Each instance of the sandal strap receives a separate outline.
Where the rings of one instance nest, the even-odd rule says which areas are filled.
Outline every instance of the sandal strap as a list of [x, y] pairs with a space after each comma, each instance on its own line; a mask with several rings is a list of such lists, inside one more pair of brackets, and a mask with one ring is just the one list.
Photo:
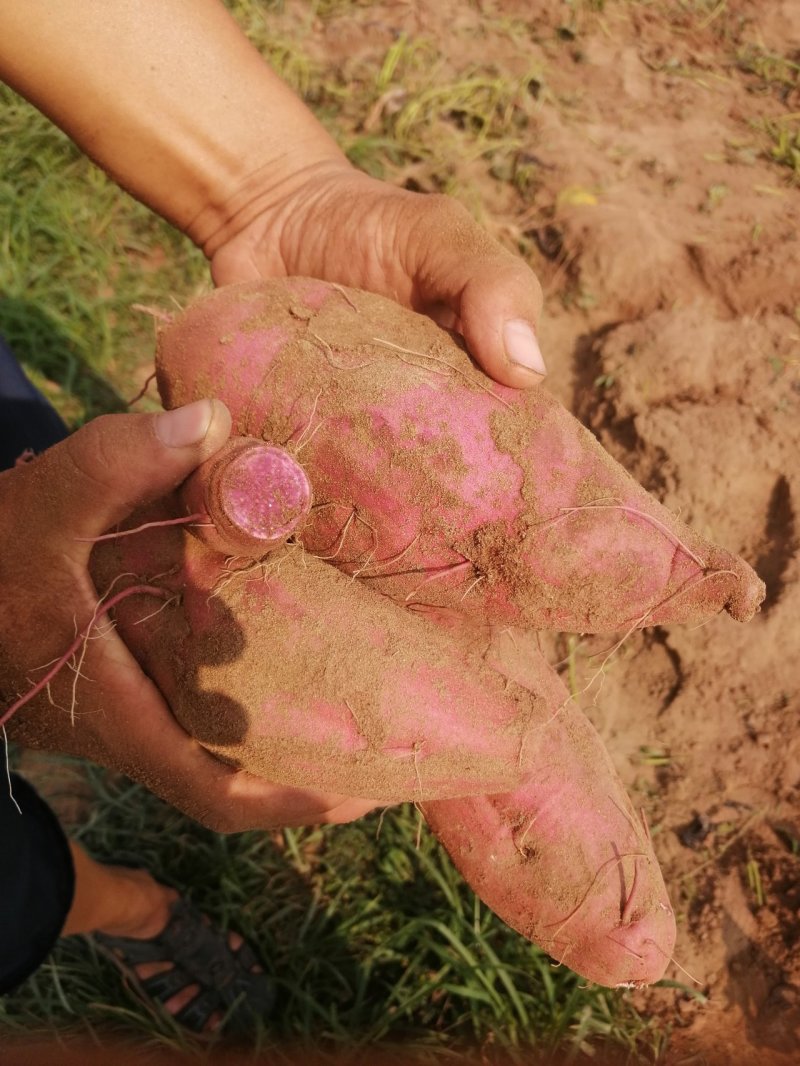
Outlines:
[[238, 949], [231, 949], [238, 963], [248, 974], [252, 973], [254, 967], [260, 966], [260, 962], [247, 941], [243, 940]]
[[[211, 926], [197, 909], [180, 897], [170, 907], [170, 917], [164, 930], [156, 937], [146, 940], [95, 933], [94, 938], [115, 960], [120, 967], [134, 978], [143, 992], [163, 1005], [175, 994], [191, 985], [200, 985], [200, 992], [175, 1016], [179, 1023], [196, 1032], [201, 1032], [214, 1011], [228, 1012], [233, 1007], [232, 1023], [269, 1014], [274, 1004], [275, 988], [264, 972], [251, 972], [260, 963], [253, 950], [244, 940], [237, 950], [231, 947], [225, 933]], [[143, 980], [137, 977], [134, 967], [151, 962], [170, 962], [172, 967]]]
[[213, 989], [206, 989], [194, 996], [187, 1005], [182, 1008], [174, 1017], [175, 1021], [196, 1033], [203, 1032], [212, 1014], [221, 1009], [219, 993]]
[[172, 968], [143, 979], [137, 978], [139, 985], [146, 994], [163, 1005], [177, 993], [192, 985], [198, 985], [197, 981], [184, 971], [176, 967]]
[[182, 898], [172, 904], [170, 921], [158, 939], [162, 946], [162, 951], [166, 949], [176, 965], [193, 974], [203, 986], [216, 988], [223, 1003], [230, 1005], [243, 990], [237, 978], [248, 975], [240, 967], [224, 936], [205, 923], [201, 914]]
[[158, 939], [141, 939], [112, 936], [96, 932], [93, 938], [108, 951], [112, 952], [119, 960], [131, 967], [146, 963], [171, 961], [165, 955], [163, 947]]

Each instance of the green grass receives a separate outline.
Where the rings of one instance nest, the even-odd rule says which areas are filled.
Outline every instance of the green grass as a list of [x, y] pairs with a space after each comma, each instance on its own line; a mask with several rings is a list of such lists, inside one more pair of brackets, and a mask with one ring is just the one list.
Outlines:
[[0, 329], [32, 376], [73, 427], [101, 412], [123, 409], [135, 367], [153, 356], [153, 325], [148, 316], [132, 309], [134, 304], [171, 304], [172, 293], [184, 298], [200, 284], [202, 259], [183, 237], [126, 196], [34, 109], [0, 85]]
[[785, 112], [774, 117], [761, 119], [752, 123], [762, 136], [764, 146], [762, 154], [771, 161], [790, 170], [789, 179], [795, 183], [800, 182], [800, 114], [797, 110], [798, 92], [800, 88], [800, 52], [791, 57], [750, 45], [739, 50], [736, 59], [736, 64], [746, 77], [749, 91], [762, 97], [770, 97], [783, 107]]
[[[297, 1041], [339, 1052], [398, 1042], [441, 1060], [460, 1061], [464, 1048], [481, 1048], [485, 1064], [509, 1055], [512, 1062], [529, 1062], [534, 1047], [567, 1064], [607, 1043], [619, 1049], [622, 1061], [657, 1061], [666, 1035], [637, 1014], [628, 995], [589, 986], [512, 932], [476, 901], [433, 838], [419, 828], [416, 811], [404, 808], [351, 826], [315, 831], [217, 837], [180, 816], [134, 785], [109, 783], [101, 772], [92, 771], [93, 802], [90, 820], [78, 833], [97, 857], [144, 866], [187, 893], [217, 921], [234, 925], [255, 939], [279, 988], [279, 1008], [256, 1040], [264, 1048]], [[204, 262], [186, 240], [125, 196], [36, 111], [0, 88], [0, 327], [31, 374], [73, 427], [100, 412], [122, 410], [153, 353], [153, 322], [134, 305], [170, 306], [209, 285]], [[410, 165], [420, 186], [458, 194], [478, 215], [485, 209], [479, 194], [460, 175], [465, 160], [494, 181], [494, 188], [522, 205], [536, 191], [538, 163], [519, 152], [546, 94], [545, 72], [533, 69], [511, 80], [490, 63], [449, 72], [435, 62], [434, 41], [399, 39], [375, 68], [358, 59], [339, 65], [314, 59], [303, 50], [303, 32], [285, 40], [273, 23], [283, 11], [282, 3], [241, 0], [230, 4], [247, 32], [336, 134], [352, 159], [371, 172], [398, 181]], [[106, 961], [80, 940], [62, 943], [47, 964], [14, 995], [0, 1000], [0, 1041], [4, 1034], [118, 1031], [152, 1045], [182, 1047], [186, 1039], [169, 1021], [140, 1002]], [[309, 8], [307, 33], [313, 17], [331, 18], [349, 7], [340, 0], [320, 0]]]
[[[149, 868], [158, 878], [176, 885], [221, 925], [236, 927], [255, 942], [279, 991], [275, 1016], [255, 1037], [260, 1050], [308, 1045], [340, 1054], [399, 1044], [432, 1060], [459, 1062], [465, 1051], [482, 1047], [485, 1062], [524, 1063], [534, 1048], [564, 1063], [582, 1061], [581, 1052], [608, 1042], [633, 1055], [661, 1040], [621, 994], [590, 986], [508, 929], [475, 899], [431, 835], [422, 829], [415, 809], [402, 807], [348, 826], [267, 834], [254, 832], [222, 837], [202, 829], [140, 788], [89, 769], [94, 798], [89, 820], [75, 834], [97, 858]], [[14, 995], [0, 1000], [0, 1035], [34, 1035], [60, 1030], [134, 1036], [154, 1046], [191, 1048], [191, 1044], [166, 1017], [151, 1012], [119, 979], [116, 970], [81, 937], [61, 943], [51, 960]]]
[[791, 170], [794, 181], [800, 181], [800, 121], [796, 117], [764, 122], [764, 130], [770, 141], [767, 151], [770, 158], [780, 165], [787, 167]]
[[800, 63], [780, 54], [753, 45], [749, 45], [739, 50], [737, 57], [737, 65], [745, 74], [750, 75], [749, 87], [752, 92], [763, 95], [768, 94], [776, 95], [780, 99], [784, 99], [789, 92], [800, 85]]

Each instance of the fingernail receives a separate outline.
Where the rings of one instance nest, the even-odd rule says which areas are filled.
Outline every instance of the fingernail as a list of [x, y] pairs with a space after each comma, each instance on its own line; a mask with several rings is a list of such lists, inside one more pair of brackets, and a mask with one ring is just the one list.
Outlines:
[[155, 425], [156, 434], [165, 445], [174, 448], [185, 447], [197, 444], [204, 440], [209, 429], [214, 413], [213, 402], [208, 399], [203, 399], [179, 408], [161, 413], [156, 416]]
[[511, 363], [525, 368], [543, 376], [547, 374], [545, 363], [534, 332], [530, 324], [526, 320], [517, 319], [506, 321], [503, 332], [504, 345], [507, 357]]

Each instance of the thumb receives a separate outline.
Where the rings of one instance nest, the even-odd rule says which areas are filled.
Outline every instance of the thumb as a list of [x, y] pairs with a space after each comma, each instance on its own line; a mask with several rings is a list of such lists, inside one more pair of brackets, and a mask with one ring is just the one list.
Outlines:
[[[534, 273], [521, 258], [507, 251], [487, 234], [460, 204], [447, 197], [429, 196], [416, 201], [418, 224], [411, 230], [416, 236], [410, 247], [409, 273], [415, 279], [417, 301], [445, 325], [452, 324], [462, 334], [473, 357], [492, 378], [508, 387], [525, 388], [540, 383], [547, 372], [535, 333], [543, 305], [541, 287]], [[429, 216], [421, 226], [420, 210]]]
[[[176, 409], [155, 414], [109, 415], [98, 417], [51, 449], [23, 470], [29, 474], [30, 514], [45, 510], [43, 525], [57, 534], [63, 547], [76, 538], [97, 536], [128, 516], [135, 508], [161, 498], [176, 488], [197, 466], [217, 451], [229, 437], [232, 420], [226, 407], [217, 400], [204, 399]], [[89, 546], [81, 545], [79, 551], [84, 552]]]

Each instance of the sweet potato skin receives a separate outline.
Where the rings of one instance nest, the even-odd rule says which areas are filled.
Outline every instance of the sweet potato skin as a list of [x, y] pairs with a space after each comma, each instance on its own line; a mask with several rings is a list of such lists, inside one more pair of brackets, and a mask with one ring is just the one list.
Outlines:
[[[414, 799], [474, 890], [506, 922], [588, 979], [611, 986], [659, 980], [674, 953], [675, 921], [645, 824], [634, 810], [594, 729], [530, 642], [530, 630], [615, 631], [659, 623], [702, 620], [724, 608], [743, 621], [758, 607], [764, 588], [746, 564], [687, 529], [636, 484], [544, 389], [522, 394], [488, 382], [450, 335], [425, 319], [371, 295], [302, 278], [230, 287], [201, 300], [160, 334], [158, 355], [159, 388], [167, 407], [215, 394], [230, 406], [238, 433], [286, 447], [301, 460], [313, 484], [315, 506], [298, 542], [231, 581], [221, 557], [174, 528], [106, 552], [100, 574], [165, 572], [180, 597], [146, 627], [136, 627], [130, 602], [118, 611], [121, 630], [188, 730], [219, 756], [279, 783], [319, 787], [386, 802]], [[448, 631], [408, 611], [459, 621]]]
[[312, 481], [316, 505], [301, 539], [305, 547], [400, 602], [454, 607], [484, 622], [583, 632], [616, 631], [643, 625], [701, 621], [724, 608], [739, 620], [747, 620], [761, 601], [764, 586], [744, 561], [701, 538], [657, 503], [545, 389], [518, 392], [489, 382], [446, 331], [380, 297], [303, 278], [234, 285], [205, 297], [160, 333], [157, 358], [159, 389], [167, 407], [215, 393], [229, 405], [238, 431], [296, 449]]
[[[675, 936], [674, 918], [651, 843], [595, 731], [536, 647], [535, 635], [507, 629], [492, 632], [447, 613], [436, 623], [438, 611], [411, 614], [296, 547], [277, 549], [260, 565], [231, 574], [224, 559], [180, 527], [169, 526], [95, 547], [92, 564], [95, 581], [104, 586], [119, 572], [154, 573], [175, 598], [152, 609], [133, 599], [119, 604], [114, 614], [121, 636], [162, 691], [185, 729], [221, 759], [280, 784], [327, 789], [387, 803], [413, 799], [472, 888], [505, 922], [586, 977], [609, 986], [658, 980], [672, 956]], [[160, 515], [149, 512], [130, 521], [157, 520]]]
[[675, 919], [646, 825], [634, 809], [597, 732], [577, 706], [527, 634], [507, 630], [495, 636], [489, 658], [498, 670], [544, 695], [559, 712], [540, 735], [529, 779], [508, 793], [427, 801], [421, 804], [426, 820], [476, 894], [507, 924], [588, 979], [608, 986], [648, 984], [660, 980], [672, 958], [676, 936]]
[[[246, 563], [240, 572], [180, 527], [157, 528], [94, 549], [92, 567], [97, 587], [106, 587], [121, 573], [161, 575], [156, 582], [174, 595], [167, 605], [125, 602], [115, 612], [120, 635], [165, 696], [183, 728], [222, 759], [279, 784], [316, 788], [385, 803], [504, 790], [522, 781], [534, 757], [542, 726], [555, 711], [537, 692], [503, 678], [483, 661], [487, 640], [477, 631], [471, 639], [457, 639], [426, 618], [412, 614], [294, 546], [275, 550], [260, 564]], [[166, 516], [163, 511], [135, 517], [133, 524]]]

